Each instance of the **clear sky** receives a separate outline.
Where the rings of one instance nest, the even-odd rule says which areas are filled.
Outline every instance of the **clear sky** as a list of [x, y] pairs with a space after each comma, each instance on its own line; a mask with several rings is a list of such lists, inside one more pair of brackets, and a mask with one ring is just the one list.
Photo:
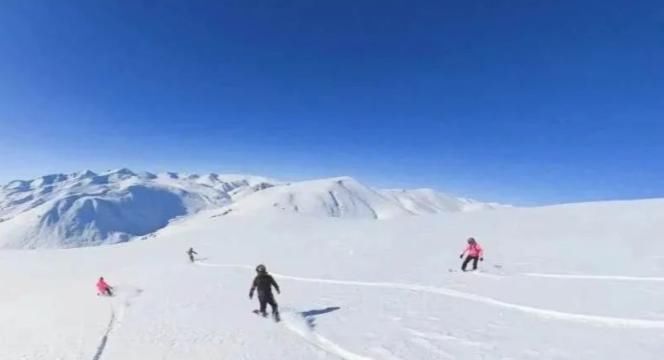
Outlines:
[[290, 179], [350, 175], [371, 185], [389, 187], [429, 187], [481, 199], [526, 204], [664, 196], [664, 1], [516, 1], [361, 1], [245, 1], [160, 1], [98, 0], [94, 1], [4, 0], [0, 14], [0, 182], [58, 172], [125, 167], [143, 171], [240, 172]]

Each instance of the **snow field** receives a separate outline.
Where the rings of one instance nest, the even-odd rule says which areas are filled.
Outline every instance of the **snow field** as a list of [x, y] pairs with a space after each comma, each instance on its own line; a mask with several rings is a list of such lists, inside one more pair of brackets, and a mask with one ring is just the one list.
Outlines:
[[[267, 211], [260, 215], [214, 217], [216, 210], [206, 211], [168, 226], [148, 239], [112, 246], [62, 250], [0, 251], [0, 281], [5, 285], [0, 295], [0, 359], [215, 359], [490, 359], [659, 359], [664, 347], [664, 283], [652, 280], [664, 277], [664, 244], [652, 239], [664, 231], [661, 218], [663, 200], [572, 205], [535, 209], [512, 209], [385, 220], [318, 218]], [[247, 298], [254, 266], [264, 262], [283, 288], [278, 299], [285, 319], [279, 325], [250, 313], [258, 305]], [[481, 273], [449, 272], [461, 265], [458, 256], [468, 235], [474, 235], [487, 251]], [[100, 274], [119, 289], [117, 298], [96, 297], [94, 284]], [[192, 245], [199, 253], [199, 263], [190, 265], [185, 252]]]

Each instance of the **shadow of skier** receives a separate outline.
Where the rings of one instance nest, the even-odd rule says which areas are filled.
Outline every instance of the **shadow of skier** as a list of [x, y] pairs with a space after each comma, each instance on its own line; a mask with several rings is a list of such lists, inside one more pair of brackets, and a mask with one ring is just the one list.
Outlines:
[[329, 307], [322, 309], [316, 309], [300, 312], [300, 315], [304, 318], [306, 322], [308, 327], [312, 330], [314, 329], [316, 325], [315, 323], [316, 317], [322, 315], [330, 313], [341, 309], [339, 308], [341, 307], [335, 306], [333, 307]]

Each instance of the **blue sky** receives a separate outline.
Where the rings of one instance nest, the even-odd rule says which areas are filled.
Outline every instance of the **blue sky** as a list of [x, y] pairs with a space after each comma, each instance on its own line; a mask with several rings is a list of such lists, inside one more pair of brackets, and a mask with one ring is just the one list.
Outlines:
[[124, 167], [140, 170], [243, 172], [290, 179], [350, 175], [372, 185], [390, 187], [429, 187], [482, 199], [525, 204], [664, 196], [664, 3], [657, 1], [166, 1], [81, 1], [9, 0], [0, 15], [0, 182], [57, 172]]

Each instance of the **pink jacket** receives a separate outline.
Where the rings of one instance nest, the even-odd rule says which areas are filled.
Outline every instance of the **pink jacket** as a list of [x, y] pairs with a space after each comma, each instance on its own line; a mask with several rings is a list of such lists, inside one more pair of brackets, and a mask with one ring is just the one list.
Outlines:
[[110, 287], [104, 280], [100, 279], [97, 283], [96, 285], [99, 292], [103, 293], [107, 291]]
[[479, 244], [475, 243], [476, 244], [469, 244], [463, 252], [462, 255], [467, 253], [469, 256], [474, 257], [481, 257], [483, 254], [483, 250], [481, 246]]

